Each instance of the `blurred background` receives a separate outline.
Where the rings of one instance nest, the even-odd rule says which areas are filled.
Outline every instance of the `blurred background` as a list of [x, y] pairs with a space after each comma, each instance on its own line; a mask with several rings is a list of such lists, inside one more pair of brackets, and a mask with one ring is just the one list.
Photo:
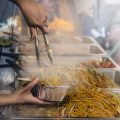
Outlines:
[[[90, 36], [94, 38], [108, 53], [119, 65], [120, 63], [120, 53], [119, 55], [120, 47], [120, 40], [119, 42], [120, 34], [120, 13], [119, 15], [120, 9], [120, 0], [35, 0], [43, 4], [46, 9], [48, 13], [48, 21], [50, 24], [49, 28], [50, 27], [52, 31], [56, 31], [58, 32], [54, 32], [54, 36], [51, 37], [50, 40], [53, 41], [57, 39], [62, 38], [61, 42], [63, 42], [68, 39], [72, 41], [73, 36], [80, 36], [78, 37], [86, 36]], [[14, 5], [7, 0], [1, 0], [0, 7], [0, 35], [4, 31], [10, 32], [13, 26], [14, 26], [14, 28], [15, 34], [20, 35], [28, 35], [29, 37], [29, 30], [19, 9]], [[55, 24], [59, 27], [57, 28], [56, 29], [54, 25]], [[57, 38], [56, 36], [61, 36]]]

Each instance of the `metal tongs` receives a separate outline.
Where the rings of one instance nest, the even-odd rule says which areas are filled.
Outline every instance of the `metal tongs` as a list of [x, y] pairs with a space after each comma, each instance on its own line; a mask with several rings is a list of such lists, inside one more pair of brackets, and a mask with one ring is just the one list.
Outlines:
[[[47, 53], [48, 57], [50, 61], [50, 63], [54, 64], [53, 63], [53, 61], [52, 50], [51, 49], [46, 35], [43, 33], [44, 41]], [[36, 58], [39, 65], [40, 65], [40, 58], [39, 45], [39, 41], [36, 33], [35, 40], [35, 44]]]
[[54, 64], [53, 63], [53, 59], [52, 50], [50, 47], [47, 36], [43, 33], [44, 40], [45, 44], [48, 57], [50, 61], [50, 63]]
[[40, 59], [39, 46], [39, 41], [37, 37], [37, 35], [36, 33], [35, 40], [35, 48], [36, 58], [39, 65], [40, 65]]

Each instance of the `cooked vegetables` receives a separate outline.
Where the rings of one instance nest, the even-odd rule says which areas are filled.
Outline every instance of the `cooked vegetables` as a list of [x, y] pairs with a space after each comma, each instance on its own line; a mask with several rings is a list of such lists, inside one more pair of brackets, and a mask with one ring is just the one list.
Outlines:
[[8, 39], [0, 38], [0, 46], [9, 46], [13, 44], [13, 42], [12, 41]]
[[64, 19], [55, 18], [55, 20], [49, 24], [49, 29], [56, 31], [66, 31], [70, 32], [74, 31], [74, 26], [71, 22], [63, 20]]
[[115, 68], [115, 66], [112, 62], [108, 60], [109, 61], [102, 61], [92, 60], [88, 62], [81, 63], [80, 66], [84, 66], [96, 68]]

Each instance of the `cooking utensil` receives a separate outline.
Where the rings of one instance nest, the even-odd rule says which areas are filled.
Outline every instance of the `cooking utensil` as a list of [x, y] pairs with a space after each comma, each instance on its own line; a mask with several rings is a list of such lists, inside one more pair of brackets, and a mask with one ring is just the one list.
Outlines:
[[0, 68], [5, 68], [12, 67], [10, 65], [6, 64], [2, 64], [1, 66], [0, 64]]
[[43, 33], [44, 40], [45, 44], [48, 57], [51, 63], [53, 64], [53, 58], [52, 51], [49, 44], [47, 36]]
[[40, 59], [39, 46], [39, 41], [37, 37], [37, 33], [35, 39], [35, 49], [36, 57], [38, 65], [40, 65]]
[[11, 53], [4, 53], [0, 52], [0, 56], [4, 56], [8, 57], [13, 58], [16, 60], [21, 56], [19, 55], [23, 55], [19, 53], [15, 54]]
[[4, 31], [2, 32], [6, 35], [8, 35], [12, 37], [13, 36], [14, 37], [18, 37], [18, 35], [14, 33]]
[[[11, 43], [16, 43], [18, 45], [23, 45], [25, 44], [21, 42], [16, 38], [20, 37], [14, 33], [8, 32], [3, 31], [4, 34], [9, 36], [9, 39], [13, 42]], [[12, 29], [12, 31], [13, 31], [13, 30]]]

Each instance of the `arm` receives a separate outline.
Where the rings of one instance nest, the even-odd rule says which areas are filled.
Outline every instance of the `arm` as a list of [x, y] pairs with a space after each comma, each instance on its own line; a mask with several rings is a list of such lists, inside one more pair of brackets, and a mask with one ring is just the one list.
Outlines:
[[14, 104], [15, 102], [15, 100], [12, 96], [11, 98], [11, 94], [0, 94], [0, 106], [11, 104]]
[[25, 19], [30, 29], [31, 37], [32, 41], [35, 37], [36, 35], [36, 28], [38, 28], [44, 33], [48, 33], [48, 28], [46, 26], [47, 18], [47, 14], [45, 10], [42, 5], [37, 2], [36, 2], [33, 0], [9, 0], [12, 2], [16, 4], [21, 10], [21, 12], [22, 12]]
[[32, 95], [31, 90], [33, 87], [34, 86], [38, 83], [38, 79], [33, 80], [30, 84], [29, 84], [25, 87], [21, 89], [19, 89], [10, 94], [4, 94], [2, 95], [1, 93], [0, 98], [0, 106], [8, 105], [13, 104], [22, 104], [27, 103], [42, 104], [48, 104], [46, 105], [50, 104], [51, 104], [51, 103], [43, 101], [37, 98]]

